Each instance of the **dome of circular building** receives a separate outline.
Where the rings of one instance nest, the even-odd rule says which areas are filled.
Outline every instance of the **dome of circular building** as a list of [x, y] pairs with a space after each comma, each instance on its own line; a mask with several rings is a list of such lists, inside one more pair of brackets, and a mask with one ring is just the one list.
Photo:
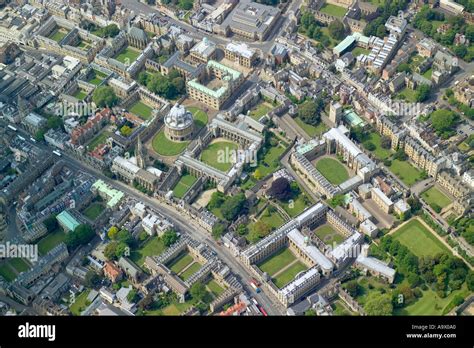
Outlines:
[[187, 110], [181, 104], [177, 104], [173, 106], [164, 120], [167, 127], [175, 129], [183, 129], [188, 127], [193, 124], [193, 118], [192, 113]]

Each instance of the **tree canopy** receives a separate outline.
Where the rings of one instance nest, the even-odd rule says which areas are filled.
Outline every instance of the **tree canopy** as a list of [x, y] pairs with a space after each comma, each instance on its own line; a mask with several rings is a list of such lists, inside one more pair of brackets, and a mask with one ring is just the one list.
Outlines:
[[298, 111], [298, 116], [306, 123], [312, 125], [317, 125], [320, 121], [320, 114], [324, 107], [324, 102], [322, 98], [318, 98], [315, 100], [308, 100], [304, 102], [299, 106]]
[[364, 309], [367, 315], [380, 316], [385, 316], [392, 315], [393, 309], [392, 300], [389, 294], [383, 294], [379, 292], [371, 292], [368, 296], [365, 304]]
[[285, 178], [283, 177], [279, 177], [272, 182], [271, 186], [268, 190], [267, 192], [271, 197], [275, 197], [275, 198], [281, 201], [285, 201], [291, 198], [292, 196], [292, 192], [289, 181]]
[[92, 98], [93, 102], [99, 107], [112, 107], [116, 105], [119, 101], [119, 99], [112, 88], [108, 86], [99, 86], [94, 92]]

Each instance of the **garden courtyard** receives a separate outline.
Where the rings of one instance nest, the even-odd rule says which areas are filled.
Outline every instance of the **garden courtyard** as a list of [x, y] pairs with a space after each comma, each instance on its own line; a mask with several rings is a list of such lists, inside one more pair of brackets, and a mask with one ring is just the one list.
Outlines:
[[324, 157], [317, 159], [315, 163], [315, 167], [330, 183], [334, 185], [338, 185], [344, 182], [349, 179], [349, 172], [344, 164], [340, 162], [337, 158], [329, 157]]
[[202, 151], [200, 159], [201, 161], [218, 170], [224, 172], [228, 172], [232, 167], [237, 157], [238, 145], [237, 143], [221, 138], [215, 139]]
[[279, 251], [262, 262], [258, 266], [261, 270], [269, 275], [274, 283], [278, 288], [282, 288], [293, 280], [297, 275], [299, 273], [308, 269], [309, 268], [296, 258], [289, 248], [284, 248]]

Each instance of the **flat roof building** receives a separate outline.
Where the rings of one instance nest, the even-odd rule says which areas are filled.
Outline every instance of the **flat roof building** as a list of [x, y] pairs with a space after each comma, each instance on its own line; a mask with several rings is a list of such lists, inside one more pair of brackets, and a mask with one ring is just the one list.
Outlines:
[[80, 224], [80, 222], [67, 211], [65, 210], [59, 214], [56, 218], [60, 226], [67, 232], [73, 232]]

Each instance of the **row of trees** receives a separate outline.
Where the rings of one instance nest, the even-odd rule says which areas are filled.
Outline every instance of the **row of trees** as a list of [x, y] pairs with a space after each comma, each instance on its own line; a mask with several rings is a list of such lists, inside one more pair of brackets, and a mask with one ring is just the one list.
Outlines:
[[314, 16], [311, 12], [307, 11], [302, 14], [301, 19], [301, 24], [299, 28], [299, 32], [303, 33], [308, 37], [317, 41], [318, 41], [321, 46], [320, 49], [330, 46], [331, 42], [330, 38], [322, 31], [322, 25], [316, 21]]

